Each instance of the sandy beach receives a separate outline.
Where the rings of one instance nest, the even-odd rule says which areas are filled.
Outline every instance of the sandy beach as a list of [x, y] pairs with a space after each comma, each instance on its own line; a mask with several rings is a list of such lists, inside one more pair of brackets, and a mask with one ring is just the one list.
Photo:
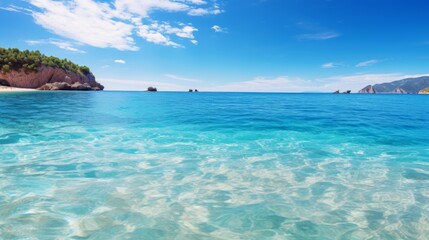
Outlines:
[[5, 86], [0, 86], [0, 92], [15, 92], [32, 91], [37, 91], [36, 89], [22, 88], [9, 87]]

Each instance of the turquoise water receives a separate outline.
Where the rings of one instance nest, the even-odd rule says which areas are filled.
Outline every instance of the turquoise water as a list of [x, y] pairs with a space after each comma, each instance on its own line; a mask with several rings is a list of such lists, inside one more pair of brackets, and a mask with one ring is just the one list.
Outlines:
[[83, 92], [0, 93], [0, 239], [318, 239], [429, 239], [429, 97], [420, 95], [352, 95], [313, 94], [210, 93]]

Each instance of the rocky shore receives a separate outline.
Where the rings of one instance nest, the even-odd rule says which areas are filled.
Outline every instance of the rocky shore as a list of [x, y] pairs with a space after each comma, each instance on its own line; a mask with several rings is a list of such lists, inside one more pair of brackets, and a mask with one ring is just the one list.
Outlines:
[[47, 66], [40, 66], [37, 71], [13, 70], [6, 72], [0, 72], [0, 77], [1, 85], [19, 88], [25, 88], [45, 90], [103, 90], [104, 86], [97, 82], [93, 74], [92, 73], [84, 74], [70, 71], [59, 68], [55, 68]]

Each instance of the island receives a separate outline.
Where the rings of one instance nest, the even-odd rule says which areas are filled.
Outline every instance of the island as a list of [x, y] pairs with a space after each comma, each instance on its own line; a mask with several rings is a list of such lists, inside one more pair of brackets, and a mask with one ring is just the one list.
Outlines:
[[381, 93], [396, 94], [424, 94], [427, 89], [429, 89], [429, 76], [421, 76], [423, 77], [412, 78], [408, 78], [391, 82], [384, 83], [372, 85], [369, 85], [358, 91], [358, 93], [371, 94]]
[[87, 66], [81, 66], [66, 59], [61, 59], [51, 56], [47, 56], [37, 51], [32, 51], [26, 50], [22, 51], [16, 48], [0, 48], [0, 85], [4, 87], [8, 87], [28, 89], [49, 90], [103, 90], [104, 86], [97, 82], [95, 77]]

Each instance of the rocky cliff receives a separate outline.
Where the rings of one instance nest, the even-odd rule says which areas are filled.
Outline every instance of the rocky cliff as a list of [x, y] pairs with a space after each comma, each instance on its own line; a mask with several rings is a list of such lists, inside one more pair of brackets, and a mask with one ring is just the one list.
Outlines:
[[376, 93], [376, 92], [373, 86], [371, 85], [369, 85], [364, 88], [358, 91], [358, 93], [369, 93], [373, 94]]
[[422, 76], [424, 77], [413, 78], [409, 78], [381, 84], [369, 85], [359, 91], [359, 93], [387, 93], [410, 94], [417, 94], [421, 90], [429, 87], [429, 76]]
[[96, 82], [94, 75], [90, 73], [85, 74], [47, 66], [41, 66], [35, 71], [30, 71], [22, 69], [18, 70], [13, 70], [6, 72], [0, 71], [0, 79], [3, 83], [3, 85], [8, 85], [12, 87], [25, 88], [42, 88], [46, 84], [54, 83], [58, 82], [65, 83], [72, 85], [76, 83], [84, 84], [88, 84], [92, 90], [103, 90], [104, 86]]
[[103, 90], [104, 88], [101, 84], [97, 83], [94, 76], [88, 67], [76, 64], [67, 59], [62, 59], [52, 56], [47, 56], [38, 51], [20, 50], [16, 48], [0, 48], [0, 85], [21, 88], [36, 88], [42, 90]]
[[429, 87], [425, 89], [419, 91], [419, 94], [429, 94]]

